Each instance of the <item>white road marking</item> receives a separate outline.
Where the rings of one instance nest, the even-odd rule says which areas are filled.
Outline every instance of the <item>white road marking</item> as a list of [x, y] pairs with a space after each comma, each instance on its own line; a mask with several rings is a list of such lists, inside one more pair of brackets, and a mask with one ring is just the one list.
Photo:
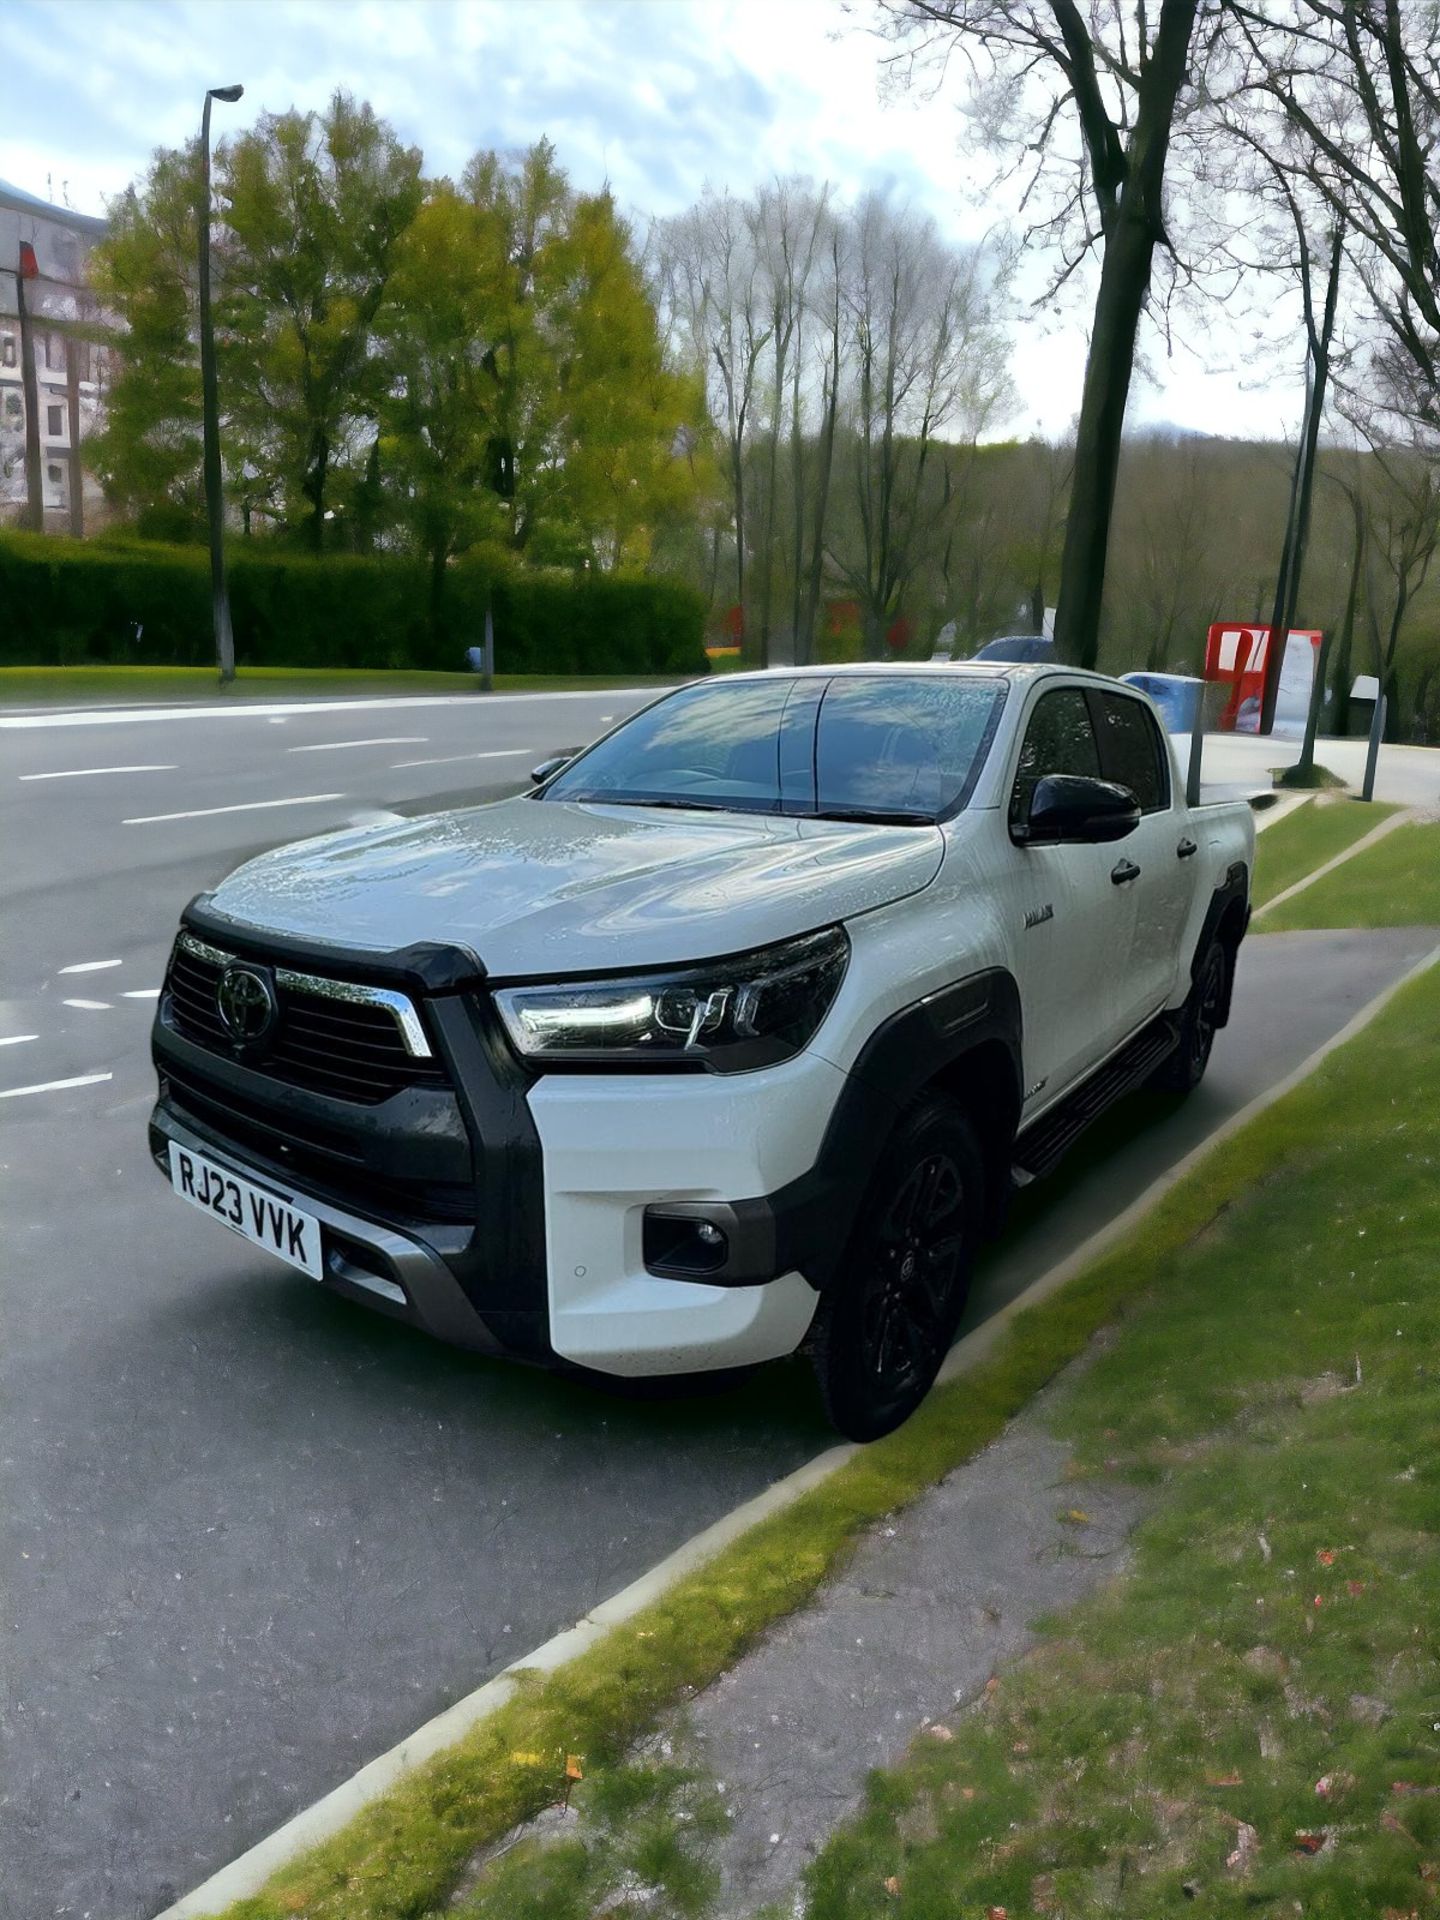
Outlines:
[[120, 997], [133, 1000], [157, 1000], [163, 990], [157, 987], [137, 990], [126, 990]]
[[69, 965], [58, 970], [60, 975], [82, 974], [115, 968], [123, 964], [122, 959], [109, 959]]
[[463, 694], [350, 699], [296, 703], [187, 707], [128, 707], [92, 709], [84, 708], [0, 716], [0, 729], [26, 730], [72, 726], [97, 726], [151, 722], [173, 722], [192, 719], [254, 719], [331, 712], [464, 706], [481, 712], [518, 703], [590, 701], [612, 695], [652, 698], [665, 689], [658, 687], [631, 687], [585, 690], [477, 695], [471, 691]]
[[68, 998], [61, 1003], [68, 1007], [84, 1010], [111, 1010], [113, 1003], [79, 998]]
[[16, 1088], [0, 1089], [0, 1100], [96, 1084], [110, 1081], [113, 1076], [109, 1071]]
[[285, 749], [290, 753], [303, 753], [396, 744], [420, 744], [427, 743], [429, 736], [394, 736], [369, 739], [307, 744]]
[[158, 765], [144, 764], [44, 772], [17, 776], [23, 782], [78, 777], [90, 777], [100, 775], [141, 773], [178, 770], [175, 764]]
[[[515, 1695], [520, 1683], [516, 1676], [527, 1671], [554, 1672], [663, 1595], [759, 1521], [785, 1509], [852, 1459], [862, 1449], [846, 1442], [821, 1453], [684, 1543], [639, 1579], [420, 1727], [156, 1916], [156, 1920], [200, 1920], [258, 1892], [275, 1871], [337, 1831], [429, 1757], [453, 1745]], [[992, 1352], [1017, 1315], [1045, 1299], [1097, 1260], [1130, 1231], [1206, 1156], [1315, 1072], [1325, 1059], [1366, 1027], [1409, 982], [1440, 963], [1438, 946], [1360, 1009], [1348, 1023], [1291, 1071], [1226, 1119], [1154, 1182], [1129, 1206], [953, 1346], [938, 1378], [946, 1383], [976, 1366]]]
[[399, 763], [392, 763], [391, 770], [496, 758], [528, 756], [539, 750], [532, 747], [522, 747], [510, 749], [484, 751], [420, 759]]
[[346, 797], [338, 792], [317, 795], [301, 796], [154, 815], [133, 817], [123, 820], [122, 824], [147, 824], [307, 804], [315, 804], [340, 800]]
[[40, 1036], [33, 1034], [20, 1034], [10, 1036], [0, 1037], [0, 1047], [31, 1042]]

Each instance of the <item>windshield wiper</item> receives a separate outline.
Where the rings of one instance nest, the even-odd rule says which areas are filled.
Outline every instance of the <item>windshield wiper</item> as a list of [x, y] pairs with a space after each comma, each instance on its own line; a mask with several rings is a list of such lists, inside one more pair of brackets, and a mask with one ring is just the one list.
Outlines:
[[578, 794], [565, 794], [558, 797], [585, 804], [707, 811], [746, 811], [723, 803], [694, 799], [684, 799], [667, 797], [649, 798], [623, 797], [596, 792]]
[[889, 810], [858, 807], [836, 807], [823, 809], [799, 817], [831, 821], [852, 822], [869, 824], [936, 825], [935, 819], [931, 814], [917, 810], [893, 809]]

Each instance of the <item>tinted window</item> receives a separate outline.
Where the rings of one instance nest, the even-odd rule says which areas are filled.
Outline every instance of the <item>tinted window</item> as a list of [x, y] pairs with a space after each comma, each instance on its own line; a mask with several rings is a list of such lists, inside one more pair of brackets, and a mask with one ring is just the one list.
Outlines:
[[963, 797], [978, 766], [990, 722], [1004, 690], [997, 680], [867, 676], [833, 680], [820, 707], [815, 754], [817, 805], [820, 812], [837, 809], [939, 815]]
[[1138, 701], [1102, 692], [1098, 697], [1100, 712], [1100, 746], [1104, 777], [1132, 789], [1139, 800], [1142, 812], [1160, 811], [1169, 805], [1168, 765], [1159, 733], [1148, 711]]
[[1012, 823], [1026, 820], [1035, 784], [1049, 774], [1069, 774], [1100, 777], [1100, 759], [1086, 696], [1079, 688], [1064, 688], [1042, 695], [1031, 715], [1020, 756], [1010, 810]]

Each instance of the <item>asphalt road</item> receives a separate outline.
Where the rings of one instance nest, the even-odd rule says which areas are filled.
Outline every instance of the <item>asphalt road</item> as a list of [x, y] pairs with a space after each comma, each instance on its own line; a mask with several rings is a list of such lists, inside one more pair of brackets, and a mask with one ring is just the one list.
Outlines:
[[[268, 710], [116, 719], [0, 715], [0, 887], [5, 903], [0, 1009], [0, 1122], [3, 1132], [0, 1403], [6, 1683], [0, 1698], [0, 1910], [11, 1920], [61, 1914], [144, 1920], [398, 1738], [828, 1442], [804, 1365], [779, 1366], [731, 1394], [644, 1404], [452, 1351], [331, 1297], [171, 1200], [147, 1159], [148, 1024], [178, 908], [253, 850], [374, 812], [499, 795], [545, 752], [577, 743], [649, 695], [614, 694]], [[1044, 1188], [1028, 1193], [983, 1273], [972, 1314], [981, 1318], [1116, 1210], [1229, 1113], [1285, 1073], [1435, 940], [1414, 930], [1388, 935], [1275, 935], [1246, 946], [1233, 1021], [1202, 1091], [1185, 1105], [1132, 1101]]]

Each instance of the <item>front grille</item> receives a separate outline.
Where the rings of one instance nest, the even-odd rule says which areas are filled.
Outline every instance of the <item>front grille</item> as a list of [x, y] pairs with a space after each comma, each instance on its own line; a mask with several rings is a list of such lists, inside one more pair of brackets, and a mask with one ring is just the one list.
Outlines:
[[166, 1065], [161, 1089], [194, 1121], [247, 1154], [282, 1186], [300, 1181], [318, 1197], [402, 1225], [434, 1223], [472, 1224], [477, 1214], [472, 1182], [381, 1174], [366, 1164], [337, 1137], [311, 1127], [305, 1140], [279, 1127], [273, 1114], [231, 1090], [219, 1094]]
[[[356, 1104], [375, 1105], [406, 1088], [446, 1086], [449, 1080], [440, 1060], [410, 1053], [397, 1014], [389, 1007], [297, 987], [284, 968], [276, 972], [277, 1024], [259, 1051], [245, 1054], [245, 1065], [278, 1081]], [[226, 958], [183, 936], [175, 950], [167, 983], [170, 1017], [178, 1033], [195, 1044], [231, 1059], [237, 1051], [220, 1015], [217, 993]], [[338, 995], [346, 991], [342, 983], [326, 983]]]

